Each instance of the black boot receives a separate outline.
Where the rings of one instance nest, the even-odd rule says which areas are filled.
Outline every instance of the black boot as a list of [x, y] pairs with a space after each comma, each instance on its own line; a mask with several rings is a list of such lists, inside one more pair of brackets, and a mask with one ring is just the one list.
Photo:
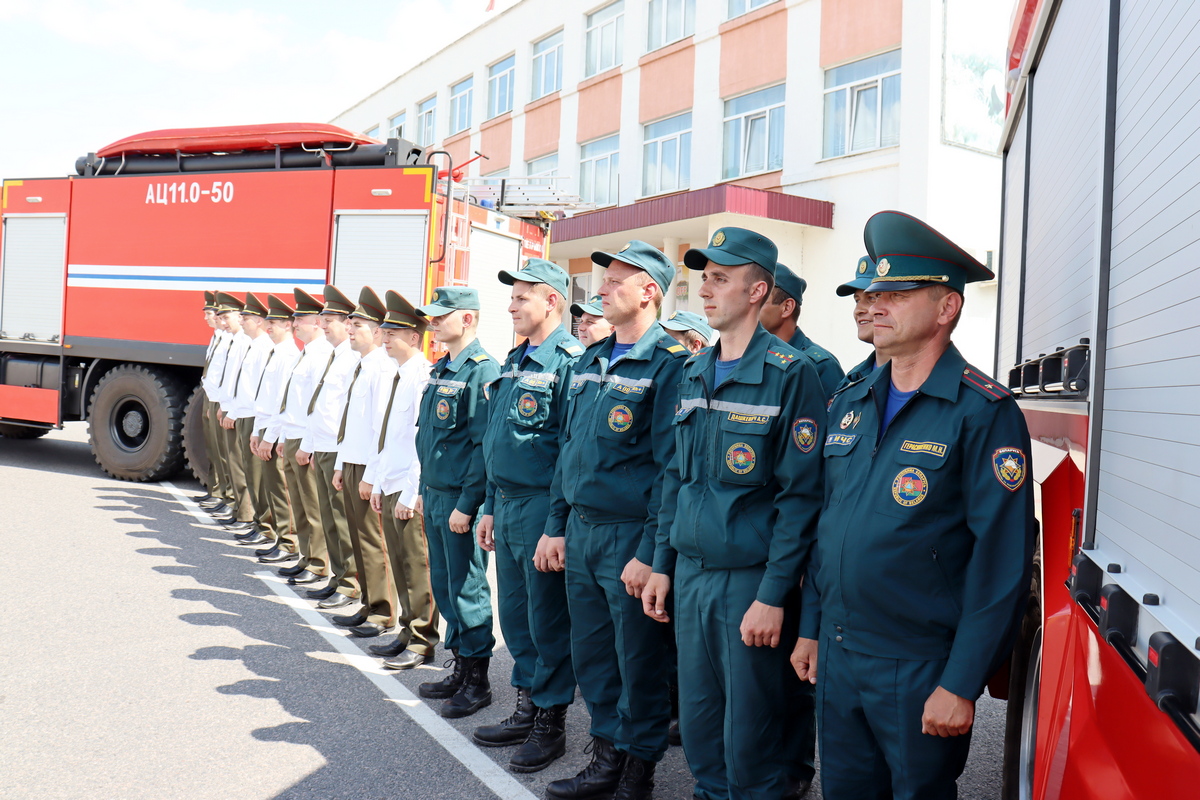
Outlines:
[[626, 754], [617, 750], [614, 744], [602, 738], [594, 737], [590, 746], [592, 757], [591, 762], [573, 778], [561, 779], [550, 783], [546, 789], [547, 796], [564, 800], [587, 800], [611, 797], [613, 792], [617, 789], [627, 758]]
[[543, 769], [565, 753], [565, 716], [568, 705], [559, 705], [548, 708], [538, 708], [532, 731], [527, 739], [512, 757], [509, 766], [512, 771], [522, 773], [536, 772]]
[[450, 659], [444, 666], [452, 670], [451, 674], [440, 681], [423, 683], [418, 686], [418, 692], [421, 697], [436, 699], [446, 699], [451, 697], [457, 692], [463, 681], [463, 662], [459, 658], [456, 650], [452, 650]]
[[651, 800], [653, 794], [656, 763], [628, 755], [616, 792], [612, 797], [613, 800]]
[[522, 687], [517, 687], [517, 697], [515, 710], [509, 717], [498, 724], [482, 726], [475, 730], [472, 737], [477, 744], [489, 747], [499, 747], [520, 744], [526, 741], [532, 731], [537, 711], [530, 697], [529, 690]]
[[491, 704], [492, 698], [488, 673], [490, 657], [473, 657], [463, 659], [463, 680], [457, 692], [443, 703], [440, 712], [444, 718], [459, 718], [468, 716]]

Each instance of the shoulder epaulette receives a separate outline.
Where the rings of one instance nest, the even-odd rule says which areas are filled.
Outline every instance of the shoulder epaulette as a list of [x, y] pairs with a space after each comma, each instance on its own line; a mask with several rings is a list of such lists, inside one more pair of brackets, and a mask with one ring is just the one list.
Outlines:
[[989, 376], [968, 365], [964, 369], [962, 375], [962, 381], [993, 402], [1012, 396], [1010, 391]]
[[688, 363], [703, 355], [707, 354], [711, 349], [711, 347], [705, 347], [693, 354], [688, 358]]
[[657, 342], [658, 347], [677, 357], [682, 357], [690, 355], [690, 351], [671, 336], [665, 333]]
[[575, 356], [581, 355], [584, 351], [584, 349], [577, 341], [563, 341], [558, 344], [558, 347], [570, 355]]
[[821, 362], [832, 358], [832, 355], [822, 348], [815, 346], [812, 346], [802, 349], [803, 354], [814, 362]]
[[765, 362], [785, 370], [789, 368], [799, 355], [796, 351], [789, 347], [769, 347], [766, 351]]
[[471, 360], [478, 363], [481, 363], [489, 360], [490, 356], [485, 352], [483, 352], [471, 357]]

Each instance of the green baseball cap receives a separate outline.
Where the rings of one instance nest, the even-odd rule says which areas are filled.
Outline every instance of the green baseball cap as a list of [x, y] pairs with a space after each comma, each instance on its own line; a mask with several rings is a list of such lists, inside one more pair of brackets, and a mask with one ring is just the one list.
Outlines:
[[399, 293], [389, 289], [385, 294], [387, 311], [385, 318], [380, 327], [386, 329], [396, 329], [401, 328], [414, 329], [423, 334], [427, 327], [427, 321], [419, 315], [415, 307]]
[[218, 291], [216, 294], [216, 300], [218, 304], [217, 313], [240, 312], [243, 310], [245, 304], [243, 300], [229, 293]]
[[295, 302], [295, 310], [292, 316], [297, 316], [314, 315], [322, 313], [325, 305], [303, 289], [297, 287], [293, 289], [293, 294]]
[[268, 310], [266, 304], [262, 300], [252, 293], [247, 293], [246, 298], [242, 312], [244, 314], [257, 316], [265, 318], [268, 314]]
[[689, 269], [703, 270], [709, 261], [726, 266], [732, 266], [753, 263], [757, 264], [775, 275], [778, 253], [776, 245], [766, 237], [746, 229], [734, 227], [726, 227], [717, 230], [713, 235], [707, 248], [691, 248], [684, 254], [684, 263]]
[[430, 303], [416, 309], [417, 313], [426, 317], [435, 317], [444, 315], [460, 309], [479, 311], [480, 307], [479, 295], [476, 289], [465, 287], [439, 287], [434, 290]]
[[323, 294], [325, 301], [321, 314], [333, 314], [350, 315], [355, 309], [355, 304], [338, 289], [334, 286], [326, 284]]
[[519, 271], [513, 272], [506, 270], [502, 270], [498, 273], [498, 277], [501, 282], [510, 286], [519, 281], [534, 283], [544, 283], [560, 293], [564, 298], [568, 295], [569, 275], [561, 267], [550, 261], [538, 258], [532, 258], [527, 260]]
[[578, 303], [572, 304], [571, 309], [571, 313], [575, 316], [581, 316], [584, 314], [589, 314], [595, 316], [603, 316], [602, 299], [600, 295], [595, 295], [586, 303], [582, 304]]
[[875, 263], [869, 256], [865, 255], [858, 260], [856, 267], [855, 278], [837, 287], [836, 294], [841, 297], [852, 295], [857, 291], [865, 291], [875, 279]]
[[615, 253], [596, 251], [591, 254], [591, 261], [603, 267], [608, 267], [614, 259], [646, 271], [664, 294], [668, 290], [676, 273], [675, 266], [663, 252], [641, 240], [631, 240]]
[[268, 312], [265, 319], [272, 320], [291, 320], [293, 313], [293, 309], [281, 298], [273, 294], [268, 294]]
[[875, 281], [866, 288], [868, 292], [901, 291], [935, 285], [944, 285], [962, 294], [966, 283], [994, 279], [994, 273], [943, 235], [919, 219], [898, 211], [883, 211], [875, 214], [866, 222], [864, 238], [868, 253], [876, 263]]
[[714, 334], [714, 330], [701, 315], [693, 312], [683, 311], [676, 311], [667, 319], [660, 323], [665, 329], [676, 331], [691, 330], [699, 334], [708, 342], [712, 341]]
[[386, 314], [385, 304], [371, 287], [365, 286], [360, 290], [358, 303], [349, 318], [360, 318], [377, 323], [382, 323]]
[[795, 300], [797, 305], [801, 305], [803, 296], [807, 286], [807, 281], [797, 275], [788, 267], [782, 263], [777, 263], [775, 274], [775, 285]]

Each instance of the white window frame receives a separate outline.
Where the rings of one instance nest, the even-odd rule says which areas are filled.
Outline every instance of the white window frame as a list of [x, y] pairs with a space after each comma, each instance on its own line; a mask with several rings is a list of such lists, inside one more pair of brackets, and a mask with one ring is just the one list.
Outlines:
[[388, 123], [388, 134], [389, 138], [393, 138], [404, 139], [404, 129], [406, 122], [407, 111], [402, 111], [389, 118]]
[[[579, 194], [584, 201], [601, 206], [617, 205], [619, 201], [619, 162], [620, 150], [619, 133], [580, 145]], [[612, 148], [586, 157], [584, 149], [611, 142]], [[603, 194], [597, 193], [596, 176], [602, 168], [607, 178]]]
[[[513, 107], [515, 67], [515, 55], [510, 55], [489, 66], [487, 119], [491, 119], [511, 111]], [[507, 63], [507, 67], [497, 73], [496, 69]]]
[[769, 4], [776, 0], [728, 0], [727, 5], [727, 19], [732, 19]]
[[473, 76], [469, 76], [450, 86], [450, 127], [449, 134], [453, 135], [471, 128], [472, 120], [473, 85]]
[[[624, 0], [617, 0], [586, 16], [585, 35], [585, 77], [591, 77], [623, 64]], [[612, 37], [612, 62], [605, 61], [603, 49], [607, 37]], [[593, 46], [597, 54], [596, 58], [592, 59]], [[610, 13], [615, 7], [616, 13]]]
[[[559, 164], [558, 153], [554, 152], [531, 160], [526, 163], [526, 173], [528, 178], [554, 177], [558, 175]], [[553, 159], [553, 166], [550, 166], [550, 159]]]
[[365, 131], [364, 135], [368, 137], [375, 138], [379, 138], [380, 128], [378, 124]]
[[436, 122], [437, 96], [435, 95], [418, 104], [418, 112], [416, 122], [416, 129], [417, 137], [416, 144], [427, 147], [436, 144]]
[[[678, 115], [644, 125], [642, 155], [643, 161], [641, 196], [646, 197], [688, 189], [690, 185], [690, 171], [692, 120], [690, 111]], [[675, 186], [664, 186], [662, 153], [665, 143], [675, 141]], [[657, 125], [687, 116], [687, 126], [681, 130], [655, 136], [651, 135], [653, 128]], [[655, 173], [652, 184], [647, 173], [651, 162], [650, 154], [652, 147], [654, 152]]]
[[[647, 51], [653, 51], [693, 35], [695, 31], [695, 0], [649, 0], [647, 32]], [[671, 9], [677, 9], [681, 20], [679, 34], [672, 37], [668, 29]], [[656, 16], [658, 25], [656, 38]]]
[[[850, 156], [899, 145], [899, 128], [895, 132], [896, 141], [883, 142], [884, 100], [884, 80], [890, 78], [899, 78], [902, 69], [898, 67], [867, 77], [825, 88], [823, 93], [822, 116], [822, 159]], [[857, 98], [860, 93], [872, 89], [876, 89], [875, 120], [875, 130], [871, 145], [854, 149], [853, 135], [858, 107]], [[828, 153], [827, 130], [830, 97], [843, 92], [845, 123], [842, 129], [841, 152]], [[826, 73], [858, 62], [850, 62], [825, 70]], [[901, 52], [893, 50], [870, 58]]]
[[[746, 111], [724, 117], [722, 130], [724, 139], [728, 135], [727, 130], [730, 122], [740, 121], [740, 132], [741, 144], [736, 173], [729, 172], [729, 164], [725, 162], [727, 142], [723, 140], [722, 180], [731, 180], [776, 171], [782, 168], [782, 163], [773, 166], [770, 160], [771, 146], [774, 141], [769, 128], [773, 111], [785, 115], [786, 89], [783, 97], [777, 101]], [[747, 164], [752, 144], [750, 134], [754, 126], [754, 120], [761, 120], [764, 127], [764, 168], [749, 170]], [[780, 124], [783, 129], [779, 133], [781, 147], [786, 138], [786, 115]], [[754, 94], [785, 86], [781, 84], [774, 87], [769, 87], [746, 94]], [[740, 96], [726, 99], [726, 103], [733, 102], [747, 95]]]
[[[563, 31], [559, 30], [535, 42], [533, 46], [532, 70], [533, 74], [532, 99], [535, 100], [561, 90], [562, 85]], [[557, 37], [557, 42], [551, 45], [545, 44]], [[539, 50], [542, 45], [546, 45], [545, 49]]]

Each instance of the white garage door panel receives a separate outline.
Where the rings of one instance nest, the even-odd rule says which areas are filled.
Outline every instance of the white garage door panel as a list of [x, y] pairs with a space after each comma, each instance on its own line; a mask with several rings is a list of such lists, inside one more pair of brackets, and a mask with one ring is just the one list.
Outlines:
[[7, 338], [27, 338], [45, 341], [56, 340], [62, 332], [66, 223], [65, 217], [10, 217], [4, 220], [3, 261], [0, 271], [0, 329]]
[[497, 280], [497, 273], [503, 269], [516, 270], [520, 267], [521, 243], [519, 239], [473, 226], [470, 235], [470, 253], [468, 269], [468, 286], [479, 291], [481, 310], [478, 337], [485, 350], [501, 363], [514, 344], [514, 335], [508, 308], [511, 296], [511, 288]]
[[362, 287], [370, 286], [383, 298], [385, 291], [392, 288], [415, 305], [423, 304], [426, 266], [427, 214], [350, 214], [337, 215], [336, 239], [332, 273], [332, 282], [350, 298], [356, 300]]

